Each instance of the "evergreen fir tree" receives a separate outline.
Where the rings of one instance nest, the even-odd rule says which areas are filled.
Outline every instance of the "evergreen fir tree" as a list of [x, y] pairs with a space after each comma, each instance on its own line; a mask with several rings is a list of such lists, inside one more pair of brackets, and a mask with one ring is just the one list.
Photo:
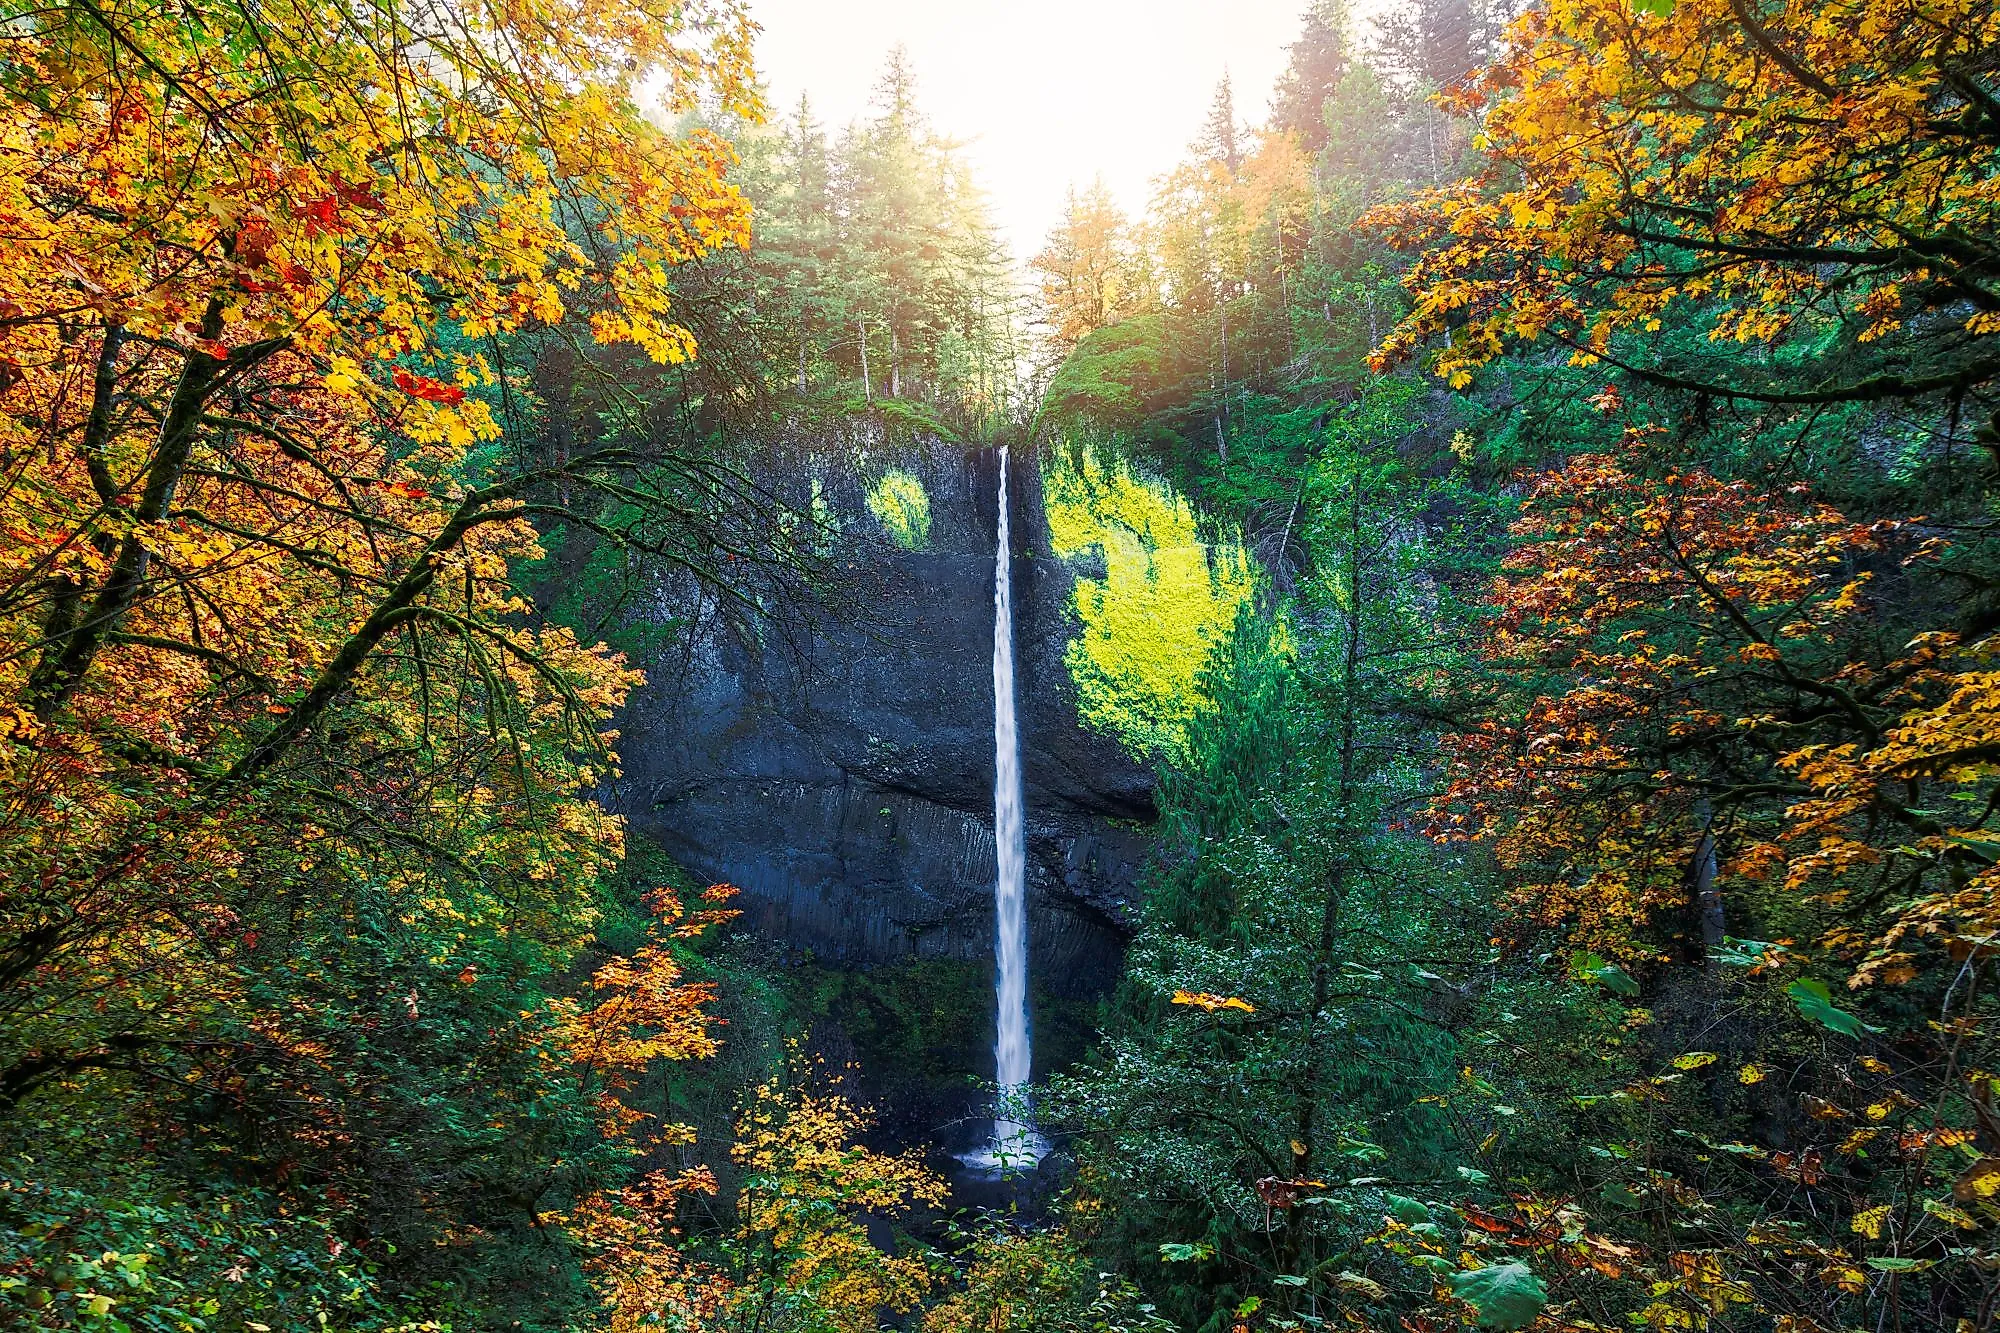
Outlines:
[[1289, 47], [1290, 61], [1274, 93], [1271, 122], [1274, 128], [1295, 133], [1309, 150], [1317, 152], [1328, 140], [1322, 107], [1352, 67], [1347, 33], [1348, 12], [1345, 0], [1317, 0], [1303, 17], [1300, 37]]

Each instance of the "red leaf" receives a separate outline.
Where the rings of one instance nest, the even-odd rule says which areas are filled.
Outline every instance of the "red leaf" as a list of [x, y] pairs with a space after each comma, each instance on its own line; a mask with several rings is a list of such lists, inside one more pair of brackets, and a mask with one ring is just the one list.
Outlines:
[[429, 377], [414, 374], [400, 366], [393, 371], [393, 382], [398, 389], [417, 399], [452, 406], [462, 403], [466, 396], [464, 390]]
[[332, 196], [312, 201], [297, 210], [297, 215], [306, 220], [308, 234], [314, 234], [319, 231], [336, 231], [341, 228], [336, 199]]

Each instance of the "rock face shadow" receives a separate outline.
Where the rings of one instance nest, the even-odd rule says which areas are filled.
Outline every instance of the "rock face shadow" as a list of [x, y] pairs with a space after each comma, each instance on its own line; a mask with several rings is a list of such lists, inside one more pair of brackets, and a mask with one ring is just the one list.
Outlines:
[[[747, 926], [836, 963], [862, 966], [914, 956], [990, 960], [993, 946], [993, 570], [997, 455], [921, 437], [893, 443], [860, 428], [835, 448], [816, 440], [799, 464], [840, 533], [828, 552], [838, 588], [767, 616], [751, 617], [666, 581], [644, 613], [679, 626], [620, 720], [623, 775], [608, 792], [613, 808], [695, 874], [738, 885]], [[1074, 628], [1070, 605], [1074, 574], [1050, 556], [1033, 453], [1017, 449], [1009, 480], [1014, 497], [1016, 677], [1026, 814], [1029, 953], [1035, 983], [1060, 994], [1097, 994], [1115, 977], [1154, 812], [1150, 771], [1078, 723], [1064, 652]], [[880, 518], [882, 477], [894, 471], [899, 497], [919, 482], [928, 510], [920, 545]]]

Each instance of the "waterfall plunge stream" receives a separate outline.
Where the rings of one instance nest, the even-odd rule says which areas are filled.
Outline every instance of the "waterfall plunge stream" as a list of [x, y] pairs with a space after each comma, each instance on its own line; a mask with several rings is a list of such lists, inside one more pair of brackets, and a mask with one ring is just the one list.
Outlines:
[[1045, 1140], [1026, 1123], [1031, 1057], [1027, 1004], [1027, 948], [1025, 910], [1025, 842], [1014, 689], [1010, 520], [1008, 494], [1009, 453], [1004, 446], [999, 453], [993, 669], [995, 702], [996, 976], [997, 1017], [995, 1050], [998, 1093], [993, 1139], [988, 1145], [962, 1159], [970, 1166], [999, 1171], [1032, 1169], [1049, 1148]]

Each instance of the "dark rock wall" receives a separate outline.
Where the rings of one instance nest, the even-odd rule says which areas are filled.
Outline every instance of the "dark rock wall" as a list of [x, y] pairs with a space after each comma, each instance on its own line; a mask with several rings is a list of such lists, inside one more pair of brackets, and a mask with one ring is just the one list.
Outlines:
[[[684, 623], [621, 718], [623, 773], [611, 796], [633, 826], [697, 874], [739, 885], [750, 926], [834, 961], [862, 965], [912, 956], [990, 958], [993, 923], [992, 625], [997, 454], [921, 438], [894, 443], [859, 427], [844, 441], [817, 439], [794, 461], [843, 528], [830, 552], [839, 583], [824, 595], [775, 615], [753, 617], [665, 585], [646, 614]], [[1135, 877], [1148, 848], [1152, 778], [1111, 740], [1083, 731], [1076, 718], [1063, 652], [1072, 631], [1070, 569], [1049, 557], [1034, 459], [1016, 454], [1012, 471], [1018, 700], [1028, 828], [1031, 967], [1036, 984], [1070, 995], [1102, 990], [1116, 975]], [[915, 551], [898, 548], [866, 507], [867, 490], [892, 466], [920, 478], [930, 502], [929, 544]]]

